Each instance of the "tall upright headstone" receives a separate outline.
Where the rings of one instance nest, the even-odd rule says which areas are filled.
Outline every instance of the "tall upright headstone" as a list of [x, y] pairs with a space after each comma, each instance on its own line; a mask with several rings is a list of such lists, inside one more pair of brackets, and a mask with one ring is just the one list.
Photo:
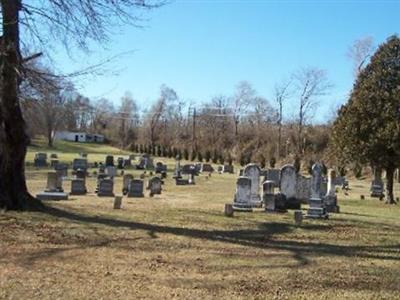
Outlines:
[[46, 192], [63, 192], [62, 181], [62, 179], [61, 175], [56, 172], [48, 172], [47, 175], [47, 181]]
[[123, 190], [122, 188], [123, 195], [126, 195], [128, 193], [129, 189], [129, 185], [130, 183], [134, 178], [132, 174], [125, 174], [123, 177]]
[[370, 196], [373, 197], [381, 199], [383, 199], [385, 195], [384, 194], [384, 184], [382, 178], [382, 169], [378, 168], [374, 168], [373, 173], [374, 171], [374, 178], [372, 182], [371, 181], [371, 186], [370, 190], [371, 192]]
[[311, 191], [311, 197], [309, 201], [309, 208], [307, 214], [307, 218], [328, 218], [328, 214], [327, 214], [323, 199], [321, 197], [321, 185], [323, 180], [322, 175], [323, 167], [320, 163], [315, 163], [312, 168]]
[[245, 168], [243, 174], [251, 179], [251, 202], [254, 208], [255, 207], [260, 207], [261, 205], [260, 190], [260, 176], [261, 170], [259, 166], [255, 164], [248, 164]]
[[237, 179], [236, 186], [236, 190], [234, 198], [234, 204], [233, 202], [234, 209], [251, 211], [253, 206], [252, 203], [251, 199], [252, 191], [251, 189], [252, 181], [249, 177], [242, 176]]
[[324, 200], [327, 211], [327, 212], [331, 212], [338, 213], [339, 211], [339, 207], [337, 204], [336, 185], [335, 186], [336, 178], [336, 174], [335, 170], [329, 168], [328, 173], [327, 193], [325, 196]]
[[280, 174], [280, 188], [281, 194], [285, 197], [286, 201], [286, 207], [290, 209], [301, 209], [301, 203], [297, 196], [297, 174], [296, 170], [294, 166], [289, 164], [282, 167]]

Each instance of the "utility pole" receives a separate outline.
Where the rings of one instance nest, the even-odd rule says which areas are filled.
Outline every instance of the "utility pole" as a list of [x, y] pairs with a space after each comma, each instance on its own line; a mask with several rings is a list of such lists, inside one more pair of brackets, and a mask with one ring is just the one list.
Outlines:
[[195, 151], [197, 152], [197, 148], [196, 133], [196, 109], [194, 106], [193, 110], [193, 114], [192, 129], [192, 152]]

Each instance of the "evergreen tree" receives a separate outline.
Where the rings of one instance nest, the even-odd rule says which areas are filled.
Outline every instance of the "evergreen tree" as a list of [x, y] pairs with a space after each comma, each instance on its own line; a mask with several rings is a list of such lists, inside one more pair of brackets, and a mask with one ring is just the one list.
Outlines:
[[393, 177], [396, 166], [400, 165], [400, 56], [400, 40], [398, 36], [392, 36], [385, 43], [381, 45], [372, 57], [369, 63], [359, 74], [350, 96], [348, 103], [342, 106], [338, 113], [338, 117], [335, 121], [333, 127], [332, 141], [341, 165], [345, 163], [368, 164], [376, 168], [386, 169], [387, 187], [386, 197], [388, 203], [395, 203], [393, 193]]

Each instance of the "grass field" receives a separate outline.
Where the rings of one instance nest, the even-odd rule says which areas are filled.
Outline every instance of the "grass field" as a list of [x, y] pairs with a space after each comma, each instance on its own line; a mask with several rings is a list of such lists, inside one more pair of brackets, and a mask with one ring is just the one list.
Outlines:
[[[94, 196], [95, 178], [88, 178], [87, 182], [90, 193], [86, 196], [71, 196], [69, 201], [47, 202], [47, 213], [29, 212], [4, 212], [0, 214], [0, 298], [25, 299], [132, 299], [140, 298], [161, 299], [177, 298], [184, 299], [358, 299], [398, 299], [400, 294], [400, 210], [398, 206], [389, 206], [375, 199], [360, 200], [360, 194], [368, 195], [368, 181], [351, 181], [349, 194], [338, 193], [341, 214], [332, 214], [330, 220], [306, 220], [298, 227], [294, 225], [292, 212], [285, 214], [272, 214], [257, 210], [251, 213], [236, 213], [232, 219], [223, 216], [223, 205], [233, 199], [236, 175], [225, 174], [199, 177], [195, 186], [175, 186], [169, 173], [162, 195], [153, 198], [123, 199], [123, 210], [112, 210], [113, 199]], [[31, 168], [27, 170], [29, 188], [34, 195], [45, 187], [45, 171]], [[119, 150], [86, 146], [90, 160], [108, 152], [117, 154]], [[115, 191], [121, 192], [122, 177], [117, 177]], [[74, 156], [75, 147], [68, 145], [69, 150], [65, 157]], [[69, 181], [63, 187], [69, 192]], [[396, 183], [396, 195], [400, 194]], [[57, 145], [58, 152], [63, 148]]]

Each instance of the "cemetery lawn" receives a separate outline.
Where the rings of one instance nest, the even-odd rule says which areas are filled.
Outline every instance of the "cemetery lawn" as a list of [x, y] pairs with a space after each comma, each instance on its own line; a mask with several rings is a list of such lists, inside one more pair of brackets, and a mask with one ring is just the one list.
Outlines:
[[[300, 228], [294, 225], [292, 212], [285, 214], [266, 214], [260, 209], [250, 213], [236, 213], [232, 219], [223, 215], [224, 204], [232, 201], [235, 188], [236, 175], [227, 174], [198, 177], [196, 186], [175, 186], [169, 173], [162, 194], [149, 199], [147, 190], [143, 199], [123, 198], [123, 210], [112, 210], [113, 198], [99, 198], [93, 195], [96, 180], [92, 177], [87, 179], [88, 188], [91, 193], [85, 196], [71, 196], [69, 201], [46, 202], [47, 212], [0, 212], [0, 298], [25, 299], [130, 299], [138, 298], [165, 299], [171, 298], [198, 299], [218, 298], [229, 299], [398, 299], [400, 291], [400, 206], [389, 206], [368, 196], [369, 180], [350, 181], [351, 190], [347, 196], [341, 190], [338, 195], [341, 214], [331, 214], [330, 220], [304, 220]], [[27, 174], [30, 191], [35, 194], [45, 187], [45, 171], [28, 168]], [[122, 176], [116, 179], [115, 192], [121, 192]], [[104, 153], [88, 150], [90, 160]], [[71, 190], [68, 181], [64, 186], [65, 191]], [[63, 155], [77, 157], [72, 151]], [[366, 200], [360, 200], [360, 194], [366, 195]], [[126, 172], [138, 175], [138, 170]], [[400, 194], [396, 183], [396, 196]], [[170, 169], [173, 161], [168, 161]]]

